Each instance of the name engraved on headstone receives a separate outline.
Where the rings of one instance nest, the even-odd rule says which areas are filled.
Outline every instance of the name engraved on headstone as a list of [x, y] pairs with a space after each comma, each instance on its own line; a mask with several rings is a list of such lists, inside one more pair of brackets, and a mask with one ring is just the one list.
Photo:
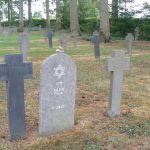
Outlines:
[[75, 98], [76, 76], [76, 66], [75, 64], [69, 56], [63, 52], [58, 52], [58, 53], [47, 58], [44, 62], [41, 67], [40, 88], [40, 114], [39, 131], [40, 135], [44, 136], [45, 135], [49, 135], [53, 133], [59, 132], [70, 128], [73, 127], [74, 123], [74, 116]]

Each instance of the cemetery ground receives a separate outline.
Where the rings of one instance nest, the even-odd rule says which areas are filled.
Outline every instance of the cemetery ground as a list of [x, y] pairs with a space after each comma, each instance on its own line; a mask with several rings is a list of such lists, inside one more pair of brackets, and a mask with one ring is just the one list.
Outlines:
[[[99, 62], [94, 59], [93, 43], [79, 39], [77, 48], [75, 50], [72, 44], [70, 35], [68, 35], [69, 41], [68, 39], [67, 53], [73, 58], [77, 65], [77, 84], [76, 95], [75, 118], [75, 126], [70, 130], [47, 137], [38, 137], [39, 105], [39, 82], [40, 66], [45, 58], [50, 55], [55, 53], [55, 51], [60, 44], [60, 35], [58, 32], [54, 38], [54, 48], [49, 49], [47, 44], [42, 35], [34, 31], [30, 37], [30, 44], [28, 52], [28, 61], [33, 61], [33, 80], [25, 80], [25, 95], [27, 135], [27, 139], [10, 142], [8, 140], [7, 105], [6, 86], [4, 81], [0, 81], [0, 150], [20, 150], [24, 149], [29, 150], [35, 149], [36, 150], [67, 150], [71, 149], [78, 150], [89, 150], [112, 149], [150, 149], [150, 71], [150, 42], [142, 41], [134, 41], [133, 52], [131, 59], [131, 63], [130, 70], [125, 72], [124, 78], [122, 103], [121, 110], [121, 116], [112, 119], [107, 116], [107, 108], [109, 96], [110, 74], [106, 71], [105, 62], [106, 58], [111, 56], [112, 49], [123, 49], [127, 52], [126, 44], [125, 41], [112, 41], [110, 44], [101, 44], [101, 57]], [[4, 45], [2, 36], [0, 36], [0, 62], [3, 63], [5, 54], [11, 54], [20, 53], [18, 41], [18, 34], [8, 37], [8, 40]]]

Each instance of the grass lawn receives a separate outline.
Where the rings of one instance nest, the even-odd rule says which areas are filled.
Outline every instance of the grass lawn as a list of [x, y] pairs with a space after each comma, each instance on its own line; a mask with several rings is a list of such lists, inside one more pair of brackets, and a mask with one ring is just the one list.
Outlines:
[[[25, 80], [25, 95], [27, 134], [27, 139], [11, 142], [8, 141], [7, 103], [6, 100], [6, 86], [4, 81], [1, 81], [0, 86], [0, 150], [73, 150], [99, 150], [107, 149], [111, 150], [136, 149], [144, 150], [150, 148], [150, 73], [150, 42], [142, 41], [134, 42], [133, 54], [131, 60], [130, 70], [124, 74], [124, 79], [122, 103], [122, 112], [121, 116], [113, 119], [107, 118], [107, 108], [109, 96], [109, 86], [110, 82], [109, 78], [109, 74], [105, 69], [105, 59], [110, 56], [113, 49], [122, 49], [126, 51], [126, 43], [123, 41], [112, 41], [110, 44], [101, 44], [101, 57], [100, 61], [95, 61], [93, 54], [93, 45], [89, 42], [84, 41], [80, 39], [78, 42], [78, 47], [74, 50], [69, 34], [68, 37], [68, 42], [67, 53], [73, 58], [77, 65], [77, 83], [76, 96], [75, 119], [75, 126], [70, 130], [47, 137], [38, 137], [38, 125], [39, 93], [39, 80], [40, 66], [46, 57], [54, 53], [56, 49], [60, 44], [60, 34], [56, 34], [54, 40], [54, 48], [49, 49], [47, 43], [39, 32], [33, 32], [30, 36], [30, 43], [28, 53], [28, 60], [33, 62], [33, 80]], [[0, 61], [2, 64], [5, 54], [11, 54], [20, 53], [18, 42], [18, 35], [13, 35], [8, 37], [8, 41], [4, 44], [4, 39], [0, 35]]]

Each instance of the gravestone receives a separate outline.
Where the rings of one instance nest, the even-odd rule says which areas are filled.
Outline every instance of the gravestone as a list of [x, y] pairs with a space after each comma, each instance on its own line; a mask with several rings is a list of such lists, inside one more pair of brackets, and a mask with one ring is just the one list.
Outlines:
[[132, 50], [134, 38], [132, 34], [133, 33], [128, 33], [126, 37], [127, 44], [128, 50], [128, 55], [131, 56], [132, 54]]
[[72, 39], [74, 48], [76, 48], [77, 47], [78, 37], [79, 36], [77, 31], [73, 31], [72, 34]]
[[139, 38], [139, 31], [140, 33], [139, 27], [136, 27], [135, 30], [135, 40], [138, 40]]
[[3, 33], [4, 39], [4, 43], [6, 46], [8, 35], [9, 35], [9, 31], [6, 29], [4, 29]]
[[0, 35], [1, 35], [3, 31], [3, 28], [0, 24]]
[[49, 48], [52, 48], [53, 46], [53, 39], [54, 33], [51, 31], [47, 33], [47, 35], [49, 42]]
[[61, 39], [61, 43], [62, 47], [65, 52], [67, 51], [67, 47], [66, 49], [67, 45], [67, 36], [65, 32], [63, 32], [62, 35]]
[[44, 136], [59, 132], [65, 130], [72, 128], [74, 124], [74, 114], [75, 100], [76, 78], [76, 66], [73, 60], [63, 51], [58, 51], [57, 54], [52, 55], [47, 58], [44, 62], [41, 67], [40, 80], [40, 108], [39, 112], [40, 116], [39, 123], [39, 132], [41, 136]]
[[108, 58], [107, 61], [107, 69], [111, 74], [110, 92], [109, 103], [108, 114], [110, 117], [114, 117], [120, 115], [121, 100], [122, 92], [123, 76], [123, 71], [129, 69], [130, 62], [130, 58], [129, 57], [125, 57], [125, 55], [124, 51], [118, 50], [116, 50], [112, 52], [112, 58]]
[[13, 26], [12, 29], [11, 27], [12, 33], [16, 34], [17, 32], [17, 27]]
[[27, 53], [29, 41], [28, 34], [24, 32], [22, 33], [21, 34], [19, 40], [20, 45], [20, 49], [23, 56], [23, 61], [26, 61], [27, 57]]
[[0, 64], [0, 80], [6, 80], [7, 85], [8, 105], [8, 114], [9, 132], [9, 138], [10, 140], [14, 140], [18, 139], [23, 138], [26, 136], [25, 115], [24, 96], [24, 81], [22, 80], [32, 78], [32, 63], [30, 62], [23, 63], [23, 60], [22, 55], [6, 55], [5, 58], [5, 64]]
[[38, 27], [39, 32], [40, 31], [42, 30], [42, 26], [40, 24]]
[[92, 41], [94, 45], [94, 49], [95, 59], [99, 59], [100, 57], [100, 39], [99, 32], [95, 31], [93, 34]]

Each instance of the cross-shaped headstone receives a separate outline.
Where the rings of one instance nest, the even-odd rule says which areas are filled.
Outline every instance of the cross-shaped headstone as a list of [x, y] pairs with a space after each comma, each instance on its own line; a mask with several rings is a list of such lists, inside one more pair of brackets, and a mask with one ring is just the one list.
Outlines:
[[53, 41], [52, 40], [54, 35], [55, 34], [51, 31], [47, 33], [47, 35], [49, 42], [49, 48], [52, 48], [53, 46]]
[[132, 54], [132, 50], [134, 38], [135, 37], [131, 34], [133, 33], [128, 33], [126, 37], [127, 45], [128, 49], [128, 53], [130, 57]]
[[19, 41], [20, 43], [20, 48], [21, 52], [23, 55], [23, 61], [26, 61], [27, 57], [27, 52], [29, 40], [28, 35], [26, 32], [22, 32], [24, 33], [21, 33]]
[[112, 53], [112, 57], [114, 58], [108, 58], [107, 61], [107, 69], [110, 73], [111, 71], [111, 77], [110, 92], [109, 103], [108, 114], [110, 117], [114, 117], [119, 115], [120, 113], [121, 100], [122, 92], [123, 76], [123, 71], [129, 69], [130, 62], [130, 58], [129, 57], [125, 57], [124, 51], [118, 50], [114, 50]]
[[93, 34], [92, 41], [94, 44], [94, 49], [95, 59], [99, 59], [100, 57], [100, 39], [99, 32], [95, 31]]
[[67, 36], [65, 32], [62, 33], [61, 43], [62, 47], [65, 52], [67, 51], [66, 44], [67, 46]]
[[73, 45], [75, 49], [77, 47], [78, 37], [78, 32], [77, 31], [73, 31], [72, 34]]
[[139, 34], [140, 30], [139, 27], [136, 27], [135, 30], [135, 40], [138, 40], [139, 38]]
[[9, 138], [10, 140], [14, 140], [18, 139], [23, 138], [26, 136], [25, 115], [24, 96], [24, 79], [27, 79], [32, 78], [32, 64], [33, 63], [29, 62], [24, 63], [23, 60], [22, 55], [17, 54], [15, 55], [6, 55], [5, 58], [5, 64], [0, 64], [0, 80], [6, 80], [7, 85], [8, 105], [8, 112], [9, 132]]

